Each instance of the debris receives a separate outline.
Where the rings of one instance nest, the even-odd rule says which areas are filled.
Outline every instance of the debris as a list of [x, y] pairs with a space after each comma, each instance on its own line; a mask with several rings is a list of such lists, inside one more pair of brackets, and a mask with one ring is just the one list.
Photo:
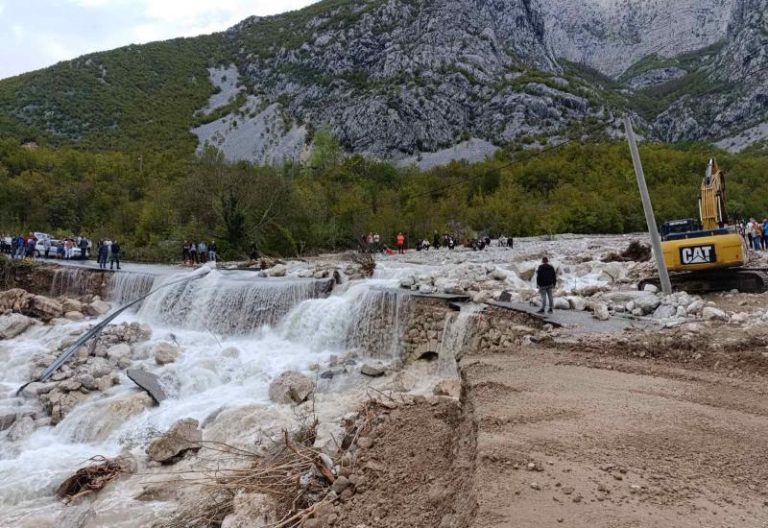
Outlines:
[[120, 474], [126, 472], [126, 469], [121, 458], [110, 459], [100, 456], [90, 459], [93, 464], [75, 471], [75, 474], [65, 480], [56, 490], [56, 495], [66, 503], [70, 503], [76, 499], [87, 494], [96, 493], [102, 489], [110, 482], [118, 478]]

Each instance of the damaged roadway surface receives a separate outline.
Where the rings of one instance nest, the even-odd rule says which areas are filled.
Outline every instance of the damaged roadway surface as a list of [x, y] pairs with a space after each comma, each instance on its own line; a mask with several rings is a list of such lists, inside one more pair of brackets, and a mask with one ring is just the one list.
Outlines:
[[763, 384], [733, 383], [730, 379], [712, 374], [690, 372], [685, 377], [673, 368], [657, 370], [654, 375], [621, 372], [633, 361], [605, 361], [597, 368], [576, 362], [568, 352], [541, 348], [525, 348], [498, 355], [466, 357], [462, 362], [464, 388], [477, 430], [476, 467], [473, 486], [478, 509], [472, 527], [514, 526], [519, 527], [569, 526], [576, 527], [671, 527], [729, 526], [762, 527], [768, 523], [768, 460], [768, 405]]

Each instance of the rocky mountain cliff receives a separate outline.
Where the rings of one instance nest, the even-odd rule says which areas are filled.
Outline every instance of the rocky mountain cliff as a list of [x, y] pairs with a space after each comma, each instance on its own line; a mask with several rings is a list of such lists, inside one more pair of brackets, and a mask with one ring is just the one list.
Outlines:
[[[107, 136], [111, 146], [144, 138], [142, 124], [150, 119], [126, 107], [148, 97], [159, 99], [178, 89], [188, 94], [185, 105], [176, 100], [156, 111], [174, 113], [152, 129], [158, 141], [217, 146], [229, 157], [267, 163], [302, 157], [318, 127], [328, 127], [348, 151], [408, 162], [435, 164], [454, 158], [480, 159], [502, 144], [530, 148], [585, 135], [610, 137], [620, 133], [615, 116], [631, 110], [648, 135], [668, 141], [691, 140], [719, 141], [722, 147], [737, 149], [768, 137], [768, 128], [763, 125], [768, 109], [768, 30], [768, 0], [586, 0], [579, 3], [563, 0], [326, 0], [303, 10], [267, 18], [250, 18], [223, 33], [209, 37], [139, 46], [97, 54], [0, 83], [0, 131], [90, 146]], [[115, 72], [126, 72], [119, 57], [132, 57], [131, 65], [148, 86], [134, 93]], [[64, 76], [76, 79], [61, 93], [45, 94], [44, 86]], [[163, 46], [173, 46], [175, 53], [162, 54]], [[92, 103], [84, 110], [81, 100]]]

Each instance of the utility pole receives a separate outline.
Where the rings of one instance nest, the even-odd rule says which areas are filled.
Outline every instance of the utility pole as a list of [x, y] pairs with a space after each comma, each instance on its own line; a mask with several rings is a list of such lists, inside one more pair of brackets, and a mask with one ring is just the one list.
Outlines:
[[672, 288], [663, 254], [661, 243], [653, 210], [636, 141], [630, 118], [627, 114], [624, 118], [625, 129], [640, 192], [646, 220], [652, 244], [652, 248], [656, 262], [662, 290], [666, 294], [672, 294]]

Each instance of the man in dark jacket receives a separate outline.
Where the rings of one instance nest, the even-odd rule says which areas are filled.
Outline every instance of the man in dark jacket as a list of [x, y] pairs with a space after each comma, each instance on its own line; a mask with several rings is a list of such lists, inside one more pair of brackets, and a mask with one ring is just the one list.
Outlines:
[[112, 270], [114, 264], [117, 264], [117, 270], [120, 270], [120, 257], [121, 249], [119, 244], [117, 240], [112, 242], [110, 249], [110, 270]]
[[536, 271], [537, 285], [539, 289], [541, 297], [541, 308], [537, 313], [544, 313], [547, 305], [547, 301], [548, 299], [549, 307], [548, 312], [552, 314], [554, 305], [553, 300], [553, 290], [556, 284], [556, 273], [554, 268], [549, 263], [547, 257], [544, 257], [541, 264]]

